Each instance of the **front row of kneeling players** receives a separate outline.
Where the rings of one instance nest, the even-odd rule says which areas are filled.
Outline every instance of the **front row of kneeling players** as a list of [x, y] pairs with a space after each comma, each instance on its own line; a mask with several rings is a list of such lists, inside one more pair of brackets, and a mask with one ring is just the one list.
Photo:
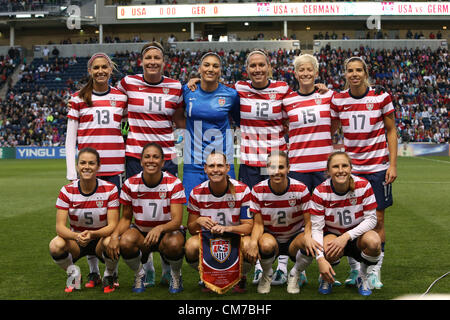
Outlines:
[[[100, 167], [100, 157], [95, 149], [85, 148], [79, 152], [77, 167], [79, 178], [61, 189], [56, 205], [57, 209], [56, 227], [57, 235], [49, 244], [50, 253], [56, 263], [66, 271], [81, 257], [95, 254], [105, 265], [103, 280], [104, 293], [114, 291], [118, 284], [117, 269], [119, 254], [135, 275], [133, 292], [145, 292], [145, 272], [143, 265], [151, 252], [158, 251], [164, 261], [170, 265], [169, 292], [175, 293], [183, 291], [181, 268], [184, 256], [191, 266], [197, 270], [200, 244], [198, 233], [202, 228], [214, 233], [233, 232], [243, 234], [243, 277], [233, 291], [245, 292], [246, 275], [258, 258], [264, 272], [256, 290], [260, 293], [269, 293], [272, 280], [272, 264], [278, 255], [288, 255], [294, 262], [287, 281], [287, 291], [292, 294], [299, 293], [299, 275], [317, 258], [320, 275], [319, 293], [330, 294], [335, 274], [332, 266], [337, 264], [342, 256], [351, 256], [362, 264], [357, 282], [358, 292], [363, 295], [371, 295], [367, 279], [369, 266], [377, 263], [381, 252], [381, 239], [373, 229], [377, 223], [376, 210], [377, 205], [370, 183], [366, 180], [351, 174], [352, 165], [347, 153], [337, 152], [330, 155], [327, 165], [329, 178], [317, 187], [311, 196], [305, 184], [288, 177], [289, 168], [288, 157], [283, 151], [268, 155], [267, 165], [269, 179], [258, 184], [251, 190], [244, 184], [227, 176], [229, 165], [225, 156], [220, 153], [211, 153], [208, 157], [204, 168], [209, 179], [192, 190], [187, 208], [189, 213], [187, 228], [192, 236], [186, 242], [186, 232], [182, 224], [182, 213], [186, 198], [181, 181], [173, 175], [162, 171], [164, 160], [162, 148], [156, 143], [151, 143], [144, 147], [141, 157], [142, 172], [126, 180], [120, 193], [115, 185], [96, 178], [96, 174]], [[69, 278], [65, 292], [71, 292], [77, 287]], [[119, 205], [123, 206], [122, 215], [119, 220]], [[232, 208], [227, 204], [230, 200], [234, 202]], [[70, 228], [65, 225], [69, 218]]]

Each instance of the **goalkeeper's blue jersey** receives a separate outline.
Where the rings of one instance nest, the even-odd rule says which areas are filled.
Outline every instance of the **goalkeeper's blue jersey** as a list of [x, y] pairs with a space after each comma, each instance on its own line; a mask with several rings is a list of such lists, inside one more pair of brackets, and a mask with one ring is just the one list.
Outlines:
[[234, 161], [234, 138], [230, 123], [230, 116], [233, 121], [235, 126], [239, 126], [240, 109], [239, 96], [236, 90], [220, 83], [216, 90], [212, 92], [207, 92], [201, 89], [200, 84], [198, 84], [196, 91], [192, 92], [185, 84], [183, 87], [183, 98], [186, 110], [186, 130], [184, 140], [184, 165], [194, 169], [202, 170], [207, 157], [213, 150], [224, 153], [227, 157], [228, 163], [233, 165]]

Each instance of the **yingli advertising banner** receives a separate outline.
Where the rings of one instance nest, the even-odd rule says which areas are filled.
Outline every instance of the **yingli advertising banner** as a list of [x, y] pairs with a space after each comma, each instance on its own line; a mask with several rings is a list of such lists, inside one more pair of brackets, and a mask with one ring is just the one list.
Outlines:
[[349, 2], [287, 3], [271, 3], [245, 3], [221, 4], [177, 5], [156, 5], [122, 6], [117, 6], [117, 19], [121, 20], [128, 19], [153, 19], [188, 18], [214, 18], [237, 17], [286, 17], [309, 16], [371, 16], [375, 15], [384, 16], [445, 16], [449, 15], [449, 2]]

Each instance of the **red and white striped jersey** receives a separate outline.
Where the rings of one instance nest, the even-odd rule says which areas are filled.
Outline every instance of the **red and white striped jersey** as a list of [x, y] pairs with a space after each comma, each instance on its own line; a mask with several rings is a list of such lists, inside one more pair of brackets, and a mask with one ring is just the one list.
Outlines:
[[120, 194], [120, 203], [124, 205], [131, 205], [134, 218], [134, 222], [140, 231], [144, 232], [148, 232], [154, 227], [168, 222], [172, 219], [170, 209], [170, 204], [184, 204], [186, 200], [184, 189], [180, 180], [176, 177], [164, 171], [163, 170], [161, 182], [156, 186], [147, 186], [143, 180], [143, 171], [129, 178], [125, 181]]
[[86, 230], [97, 230], [107, 226], [107, 211], [111, 209], [119, 209], [119, 193], [117, 187], [111, 183], [97, 178], [97, 186], [94, 192], [90, 194], [83, 194], [79, 187], [79, 180], [77, 179], [61, 188], [56, 204], [56, 209], [68, 210], [69, 221], [71, 230], [75, 232], [82, 232]]
[[143, 74], [125, 76], [118, 85], [118, 89], [128, 95], [128, 116], [129, 130], [126, 142], [126, 155], [140, 159], [142, 149], [147, 143], [154, 142], [158, 143], [163, 149], [166, 161], [176, 158], [176, 151], [173, 131], [172, 117], [176, 109], [182, 107], [182, 88], [181, 83], [177, 80], [165, 77], [157, 84], [150, 84], [144, 80]]
[[98, 94], [92, 93], [92, 107], [90, 107], [78, 96], [80, 92], [76, 92], [69, 101], [69, 108], [67, 117], [78, 122], [77, 139], [78, 150], [87, 147], [91, 147], [95, 149], [99, 152], [101, 160], [101, 166], [98, 175], [103, 176], [115, 175], [124, 172], [125, 156], [125, 146], [121, 131], [121, 124], [122, 118], [126, 116], [127, 96], [115, 88], [111, 88], [104, 94]]
[[372, 173], [386, 170], [389, 166], [389, 158], [383, 119], [395, 111], [389, 93], [384, 93], [380, 95], [375, 95], [374, 90], [370, 88], [367, 93], [361, 98], [352, 97], [348, 90], [335, 94], [331, 101], [331, 114], [332, 118], [339, 118], [344, 135], [344, 142], [345, 150], [352, 159], [353, 168], [353, 172], [363, 174]]
[[288, 177], [289, 183], [287, 190], [282, 194], [275, 194], [270, 187], [269, 183], [269, 179], [263, 181], [254, 186], [252, 193], [251, 211], [253, 215], [257, 214], [261, 214], [263, 219], [265, 232], [272, 234], [280, 243], [284, 243], [301, 231], [305, 224], [303, 214], [309, 210], [309, 206], [310, 194], [307, 187], [302, 182]]
[[326, 165], [328, 157], [333, 151], [333, 147], [331, 133], [331, 123], [330, 104], [331, 98], [334, 92], [331, 89], [324, 94], [314, 93], [307, 95], [302, 95], [291, 90], [287, 96], [283, 99], [283, 109], [287, 113], [289, 120], [289, 156], [290, 170], [298, 172], [309, 172], [322, 171], [326, 170]]
[[[311, 198], [310, 209], [311, 215], [324, 217], [325, 223], [323, 230], [324, 232], [328, 231], [338, 235], [340, 235], [348, 231], [352, 239], [360, 235], [355, 228], [363, 222], [363, 220], [370, 218], [374, 221], [373, 228], [376, 224], [376, 213], [377, 203], [371, 185], [366, 179], [352, 175], [355, 183], [355, 190], [342, 195], [335, 193], [331, 184], [331, 178], [326, 179], [323, 183], [316, 187]], [[313, 231], [315, 227], [313, 222], [317, 219], [312, 218], [313, 226]]]
[[231, 178], [228, 180], [235, 186], [235, 192], [234, 196], [228, 189], [224, 195], [217, 197], [211, 193], [208, 180], [195, 187], [191, 192], [187, 209], [190, 214], [198, 215], [204, 217], [209, 217], [220, 225], [225, 226], [233, 226], [240, 225], [240, 219], [247, 219], [251, 218], [248, 214], [248, 210], [241, 210], [242, 207], [250, 207], [251, 193], [249, 187], [241, 182]]
[[282, 108], [282, 101], [289, 89], [287, 82], [270, 80], [268, 86], [262, 89], [257, 89], [252, 86], [251, 81], [238, 81], [235, 86], [240, 98], [240, 116], [241, 144], [241, 163], [249, 166], [258, 167], [265, 167], [268, 154], [273, 150], [278, 150], [287, 151], [287, 145], [284, 137], [283, 122], [287, 117]]

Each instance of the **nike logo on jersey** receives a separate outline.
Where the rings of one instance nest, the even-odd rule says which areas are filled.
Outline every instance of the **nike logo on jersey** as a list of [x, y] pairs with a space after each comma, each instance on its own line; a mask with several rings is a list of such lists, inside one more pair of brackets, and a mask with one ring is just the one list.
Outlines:
[[336, 203], [330, 203], [330, 206], [331, 208], [336, 206], [338, 204]]
[[255, 95], [256, 94], [248, 94], [248, 97], [251, 97]]
[[266, 207], [272, 205], [272, 202], [268, 203], [267, 202], [264, 204]]
[[137, 197], [143, 197], [145, 195], [141, 193], [142, 194], [137, 194]]
[[352, 107], [350, 106], [344, 106], [343, 109], [346, 110], [350, 109]]
[[147, 88], [145, 87], [139, 87], [140, 92], [141, 90], [145, 90]]
[[212, 206], [214, 204], [205, 204], [205, 208], [208, 208]]
[[73, 204], [74, 209], [75, 208], [81, 205], [79, 204], [81, 203], [76, 203], [78, 204]]

